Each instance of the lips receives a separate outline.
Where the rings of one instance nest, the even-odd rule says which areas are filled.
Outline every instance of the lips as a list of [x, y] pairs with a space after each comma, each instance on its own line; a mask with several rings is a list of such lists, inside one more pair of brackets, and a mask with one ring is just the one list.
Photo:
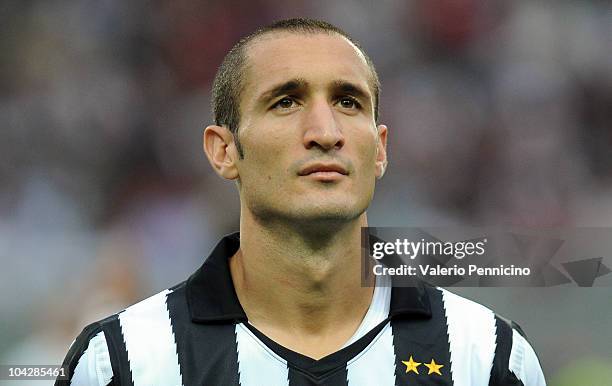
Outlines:
[[302, 169], [297, 175], [304, 176], [310, 175], [316, 173], [327, 174], [327, 173], [331, 174], [336, 173], [344, 175], [348, 175], [348, 171], [343, 167], [341, 165], [332, 163], [330, 164], [321, 163], [317, 163], [308, 166]]

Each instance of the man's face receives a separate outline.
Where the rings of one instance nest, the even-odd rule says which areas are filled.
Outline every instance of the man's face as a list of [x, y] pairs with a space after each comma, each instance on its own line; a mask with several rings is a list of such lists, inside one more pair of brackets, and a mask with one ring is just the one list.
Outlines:
[[364, 212], [372, 199], [376, 178], [382, 175], [386, 161], [386, 126], [376, 126], [373, 114], [373, 96], [370, 84], [371, 75], [365, 60], [356, 47], [340, 35], [278, 33], [260, 37], [247, 48], [246, 78], [240, 104], [241, 122], [238, 133], [245, 157], [237, 161], [241, 199], [248, 209], [259, 219], [281, 219], [300, 222], [318, 220], [344, 221], [356, 218]]

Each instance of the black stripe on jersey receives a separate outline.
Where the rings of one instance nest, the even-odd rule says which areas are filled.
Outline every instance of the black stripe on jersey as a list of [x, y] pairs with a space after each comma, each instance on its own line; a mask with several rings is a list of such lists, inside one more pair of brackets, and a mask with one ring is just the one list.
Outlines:
[[200, 324], [191, 322], [184, 283], [175, 287], [167, 297], [167, 304], [175, 340], [181, 373], [184, 385], [212, 385], [239, 386], [239, 381], [238, 357], [235, 327], [234, 323], [216, 323]]
[[[441, 290], [426, 286], [430, 301], [432, 314], [431, 319], [395, 318], [391, 321], [393, 336], [393, 342], [396, 360], [396, 386], [403, 386], [411, 384], [426, 385], [452, 385], [449, 340], [445, 310]], [[440, 370], [443, 375], [434, 374], [428, 374], [428, 369], [424, 364], [430, 364], [433, 358], [437, 364], [444, 365]], [[407, 367], [402, 361], [408, 361], [412, 355], [414, 361], [422, 364], [417, 367], [418, 375], [412, 371], [406, 373]]]
[[496, 327], [496, 348], [490, 378], [489, 386], [523, 386], [523, 382], [518, 379], [515, 374], [508, 370], [508, 366], [513, 342], [513, 328], [512, 326], [514, 323], [502, 317], [495, 315]]
[[115, 314], [108, 318], [107, 318], [100, 322], [105, 335], [110, 357], [113, 374], [111, 385], [124, 386], [133, 386], [133, 380], [125, 342], [119, 320], [119, 314]]
[[346, 366], [342, 367], [337, 370], [332, 372], [321, 378], [312, 375], [304, 371], [293, 366], [290, 366], [288, 372], [289, 386], [348, 386], [347, 373]]
[[492, 369], [491, 372], [489, 386], [500, 385], [503, 380], [506, 376], [512, 345], [512, 328], [508, 321], [496, 315], [495, 319], [496, 325], [496, 346]]
[[489, 386], [500, 385], [503, 380], [506, 376], [512, 345], [512, 329], [509, 322], [497, 315], [495, 316], [496, 328], [496, 343], [495, 354], [491, 371]]
[[93, 323], [84, 328], [70, 348], [62, 364], [63, 367], [68, 369], [68, 380], [55, 380], [55, 386], [66, 386], [70, 385], [70, 380], [73, 376], [79, 360], [87, 349], [92, 338], [100, 332], [100, 328], [98, 323]]

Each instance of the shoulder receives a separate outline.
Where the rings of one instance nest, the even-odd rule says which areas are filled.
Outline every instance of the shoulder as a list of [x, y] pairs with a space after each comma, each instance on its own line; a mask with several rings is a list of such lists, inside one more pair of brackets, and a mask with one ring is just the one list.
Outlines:
[[57, 380], [55, 385], [107, 385], [111, 383], [113, 376], [113, 370], [108, 343], [110, 337], [107, 327], [114, 317], [112, 316], [91, 324], [84, 328], [71, 345], [62, 365], [65, 368], [68, 379], [64, 380]]
[[85, 327], [72, 344], [65, 358], [63, 365], [67, 369], [68, 381], [57, 381], [55, 385], [96, 385], [123, 384], [121, 378], [128, 376], [131, 370], [127, 352], [127, 345], [132, 350], [141, 351], [151, 357], [155, 357], [167, 350], [171, 341], [172, 329], [168, 307], [168, 302], [182, 301], [180, 295], [183, 290], [184, 282], [174, 287], [166, 289], [119, 312], [97, 321]]
[[456, 294], [448, 290], [438, 287], [427, 287], [430, 294], [438, 292], [441, 299], [441, 305], [449, 328], [456, 328], [461, 330], [465, 333], [476, 334], [483, 333], [494, 330], [496, 323], [496, 314], [489, 308], [481, 304]]
[[[452, 357], [462, 357], [469, 358], [474, 363], [485, 368], [489, 371], [491, 384], [518, 385], [531, 385], [538, 386], [545, 385], [543, 374], [536, 354], [520, 326], [515, 322], [497, 314], [488, 307], [444, 289], [440, 288], [429, 287], [428, 291], [432, 294], [437, 293], [441, 300], [440, 305], [446, 322], [449, 341], [449, 348]], [[469, 371], [466, 369], [457, 369], [458, 372]]]
[[479, 303], [440, 287], [429, 287], [428, 285], [427, 290], [430, 294], [430, 298], [439, 297], [440, 301], [432, 305], [432, 308], [438, 306], [446, 321], [450, 334], [456, 333], [462, 335], [466, 340], [479, 342], [482, 344], [489, 343], [498, 344], [503, 341], [511, 342], [513, 330], [517, 331], [523, 337], [524, 333], [518, 324], [496, 313], [489, 308]]
[[97, 327], [108, 335], [120, 338], [125, 342], [127, 338], [139, 340], [139, 342], [148, 346], [154, 345], [157, 340], [146, 339], [163, 332], [171, 331], [171, 314], [170, 310], [174, 304], [179, 303], [186, 304], [184, 293], [185, 281], [173, 287], [164, 290], [132, 305], [121, 311], [102, 320], [98, 321], [87, 327], [84, 331], [88, 329]]

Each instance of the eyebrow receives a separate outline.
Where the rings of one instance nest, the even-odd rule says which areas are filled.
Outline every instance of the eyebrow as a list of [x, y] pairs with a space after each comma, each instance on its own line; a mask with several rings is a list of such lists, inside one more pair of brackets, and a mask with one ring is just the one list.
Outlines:
[[364, 89], [360, 86], [350, 82], [341, 80], [337, 80], [333, 82], [332, 89], [337, 93], [348, 94], [356, 97], [365, 101], [369, 103], [371, 96], [369, 92]]
[[261, 94], [261, 96], [257, 99], [264, 102], [275, 98], [282, 95], [287, 94], [301, 90], [307, 88], [308, 84], [304, 79], [299, 78], [295, 78], [277, 85], [268, 90]]

